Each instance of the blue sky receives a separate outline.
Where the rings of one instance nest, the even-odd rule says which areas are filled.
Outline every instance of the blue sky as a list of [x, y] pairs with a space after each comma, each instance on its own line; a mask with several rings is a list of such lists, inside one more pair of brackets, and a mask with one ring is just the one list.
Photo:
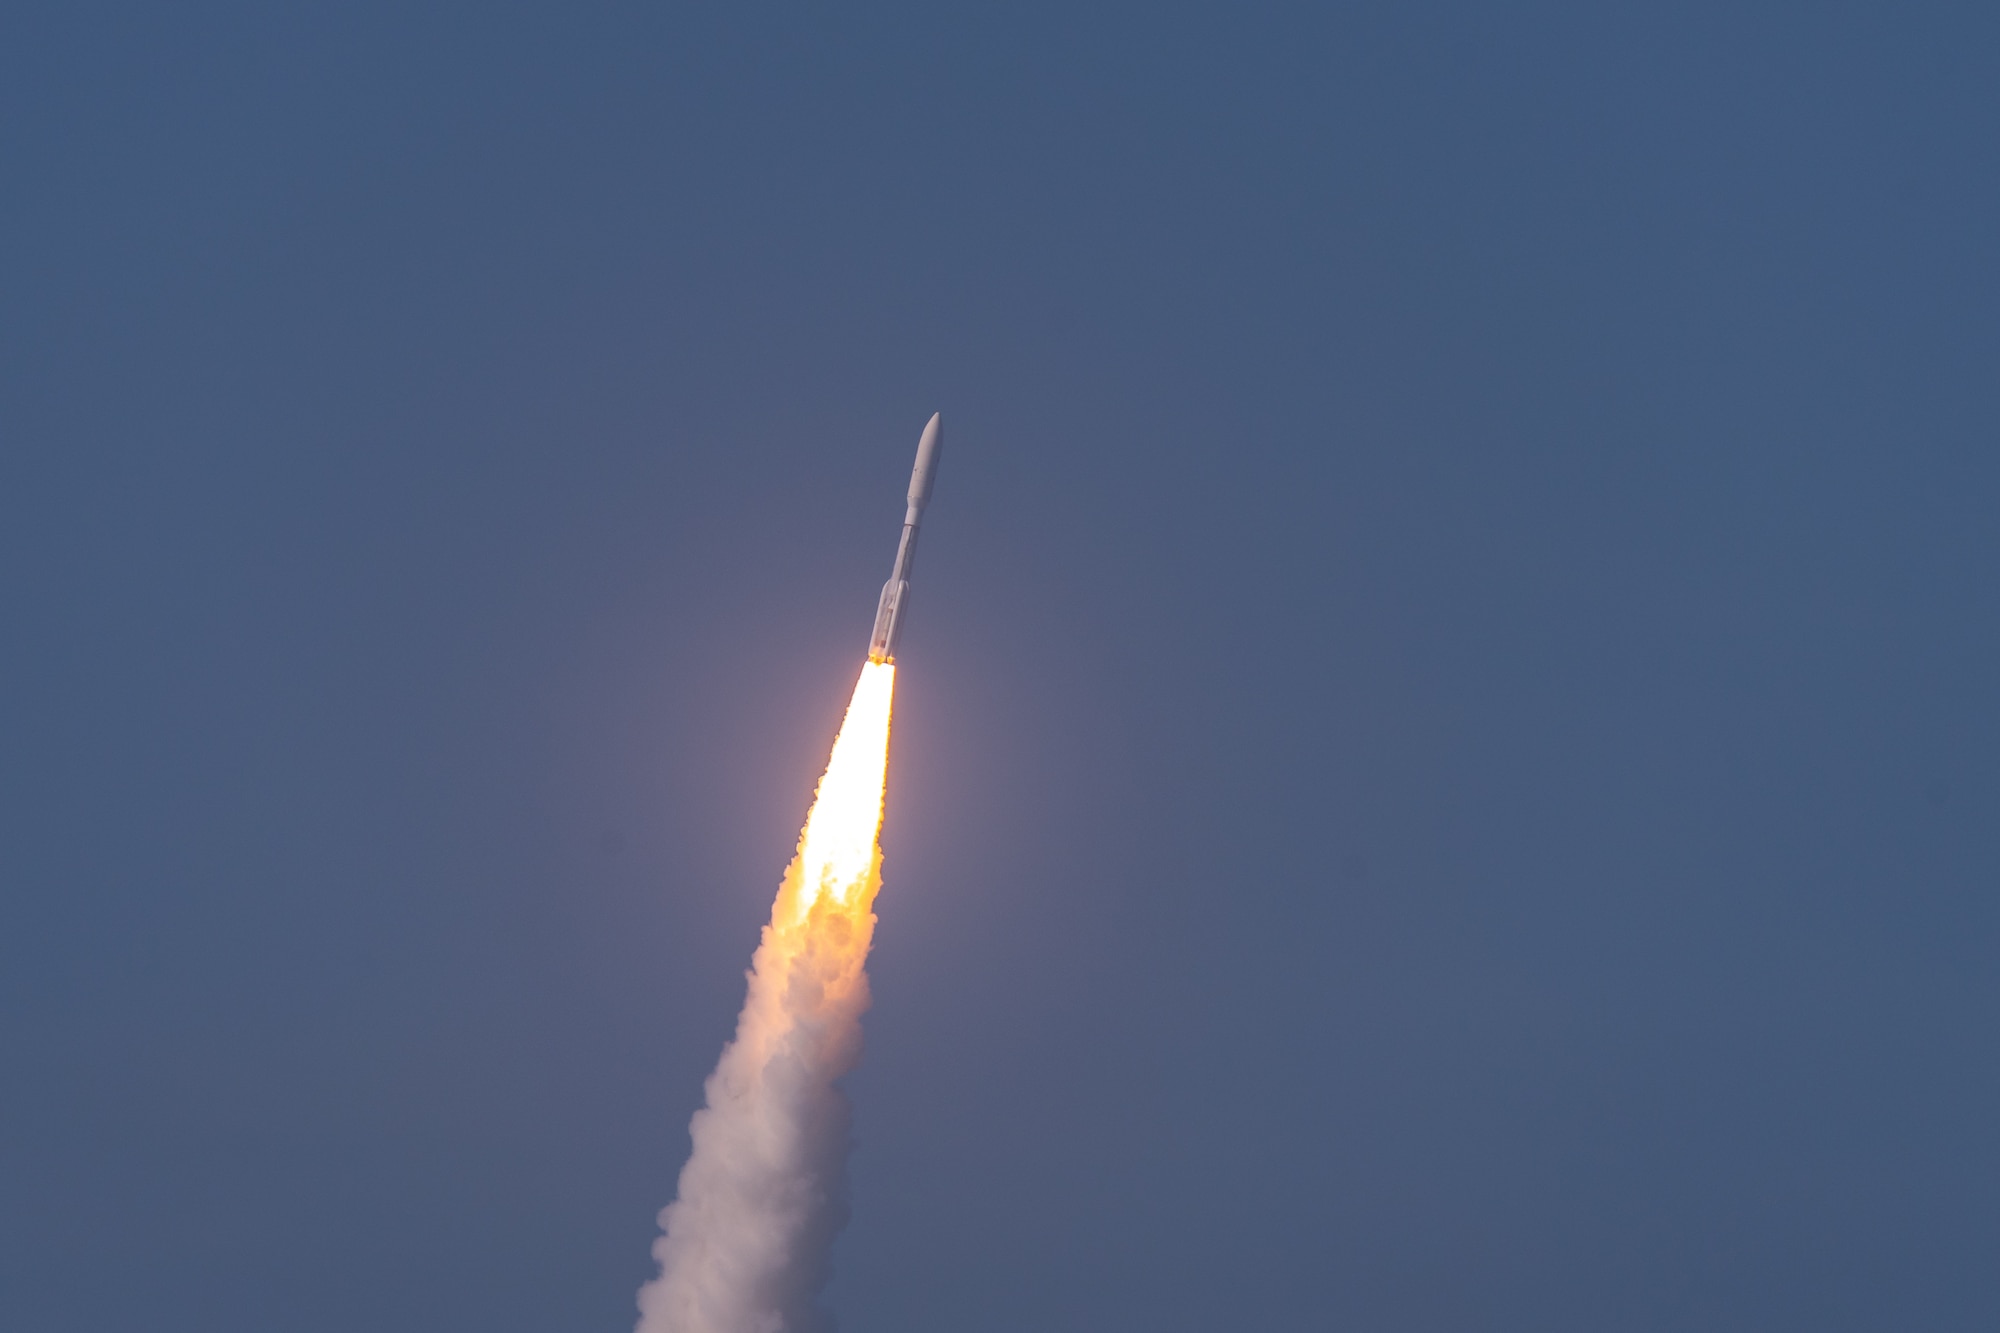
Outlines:
[[0, 18], [0, 1324], [44, 1333], [622, 1329], [755, 939], [861, 657], [919, 428], [942, 409], [949, 439], [904, 642], [868, 1055], [854, 1080], [853, 1211], [828, 1300], [852, 1330], [1949, 1330], [1998, 1322], [2000, 786], [1996, 21], [1976, 5], [1290, 6], [44, 5]]

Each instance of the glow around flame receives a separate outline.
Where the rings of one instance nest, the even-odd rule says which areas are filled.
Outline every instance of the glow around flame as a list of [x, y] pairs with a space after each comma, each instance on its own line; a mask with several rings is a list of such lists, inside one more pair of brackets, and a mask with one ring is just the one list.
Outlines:
[[773, 925], [782, 929], [801, 925], [822, 901], [843, 911], [863, 910], [878, 868], [877, 836], [882, 822], [895, 668], [893, 663], [870, 661], [863, 668], [801, 836], [796, 876], [790, 876], [774, 908]]

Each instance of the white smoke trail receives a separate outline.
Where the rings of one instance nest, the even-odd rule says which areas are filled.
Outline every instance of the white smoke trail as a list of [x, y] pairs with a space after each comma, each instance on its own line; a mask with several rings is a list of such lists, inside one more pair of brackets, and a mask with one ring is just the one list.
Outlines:
[[693, 1152], [679, 1179], [677, 1199], [660, 1214], [664, 1234], [653, 1246], [661, 1275], [640, 1290], [638, 1333], [817, 1333], [832, 1326], [814, 1300], [829, 1275], [830, 1242], [845, 1220], [844, 1167], [849, 1141], [849, 1111], [837, 1081], [855, 1066], [861, 1051], [860, 1018], [870, 1000], [864, 967], [875, 921], [871, 907], [880, 882], [879, 834], [894, 667], [873, 661], [865, 666], [801, 837], [800, 851], [786, 872], [752, 968], [736, 1033], [706, 1085], [707, 1103], [692, 1121]]

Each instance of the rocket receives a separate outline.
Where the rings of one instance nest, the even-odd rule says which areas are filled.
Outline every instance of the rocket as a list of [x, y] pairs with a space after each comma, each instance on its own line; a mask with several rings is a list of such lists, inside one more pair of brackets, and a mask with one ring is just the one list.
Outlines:
[[933, 488], [941, 446], [941, 413], [932, 415], [921, 436], [907, 496], [907, 508], [895, 561], [889, 580], [882, 589], [869, 648], [870, 662], [893, 662], [909, 597], [909, 585], [920, 522]]

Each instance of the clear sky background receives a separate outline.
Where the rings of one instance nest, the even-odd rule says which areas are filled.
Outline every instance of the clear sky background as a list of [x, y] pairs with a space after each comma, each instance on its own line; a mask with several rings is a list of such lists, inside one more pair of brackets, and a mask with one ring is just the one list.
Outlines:
[[863, 652], [920, 426], [942, 408], [948, 440], [904, 645], [868, 1056], [854, 1080], [853, 1212], [829, 1300], [854, 1333], [1979, 1331], [2000, 1325], [2000, 18], [1970, 4], [777, 5], [25, 3], [0, 11], [0, 1327], [30, 1333], [622, 1332], [754, 943]]

